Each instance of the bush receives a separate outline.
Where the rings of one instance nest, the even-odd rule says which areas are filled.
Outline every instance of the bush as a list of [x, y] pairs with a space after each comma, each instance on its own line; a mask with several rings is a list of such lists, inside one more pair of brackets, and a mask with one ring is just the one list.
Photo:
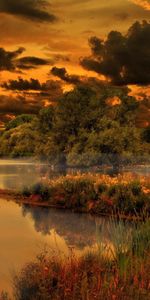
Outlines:
[[142, 191], [142, 187], [139, 181], [133, 181], [130, 185], [129, 183], [129, 188], [130, 188], [132, 193], [133, 193], [134, 196], [138, 196], [141, 195]]
[[44, 200], [48, 200], [51, 194], [51, 192], [50, 187], [49, 187], [46, 185], [42, 183], [36, 183], [31, 189], [31, 193], [37, 195], [41, 196], [41, 199]]
[[97, 193], [100, 194], [101, 194], [107, 191], [108, 188], [106, 184], [102, 183], [98, 183], [100, 184], [96, 184], [95, 188]]
[[65, 196], [66, 202], [66, 206], [68, 207], [72, 206], [72, 208], [77, 207], [86, 207], [88, 200], [96, 200], [97, 198], [97, 194], [94, 188], [94, 183], [92, 180], [84, 178], [73, 178], [75, 179], [69, 178], [65, 178], [62, 183], [61, 185], [61, 189], [63, 190]]
[[27, 196], [34, 195], [39, 195], [42, 200], [46, 201], [50, 201], [54, 205], [60, 205], [67, 208], [96, 213], [107, 213], [112, 214], [117, 213], [121, 213], [125, 215], [138, 215], [142, 217], [145, 214], [149, 214], [150, 210], [150, 199], [149, 188], [146, 179], [141, 183], [137, 181], [133, 181], [129, 176], [128, 181], [119, 176], [114, 178], [114, 177], [96, 175], [88, 173], [88, 174], [69, 175], [60, 177], [54, 179], [47, 185], [41, 182], [36, 184], [30, 189], [24, 187], [23, 195]]
[[29, 197], [31, 194], [31, 192], [30, 188], [25, 186], [22, 191], [22, 195], [26, 197]]
[[116, 209], [117, 210], [124, 213], [134, 213], [135, 209], [135, 199], [130, 188], [127, 186], [123, 184], [119, 184], [121, 185], [116, 186], [116, 192], [114, 196], [114, 201]]

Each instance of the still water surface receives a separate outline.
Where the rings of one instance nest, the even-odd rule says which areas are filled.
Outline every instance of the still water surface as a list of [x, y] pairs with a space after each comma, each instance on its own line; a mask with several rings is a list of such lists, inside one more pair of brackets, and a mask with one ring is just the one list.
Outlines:
[[[33, 259], [41, 251], [45, 249], [49, 250], [53, 254], [63, 255], [68, 256], [73, 249], [78, 256], [91, 249], [97, 249], [100, 239], [112, 245], [113, 243], [112, 237], [114, 232], [112, 221], [103, 218], [95, 217], [88, 215], [74, 214], [69, 211], [65, 211], [46, 208], [35, 208], [24, 205], [20, 206], [12, 201], [7, 201], [3, 199], [0, 199], [0, 290], [6, 290], [11, 292], [11, 283], [12, 273], [14, 270], [18, 270], [27, 262]], [[30, 162], [3, 160], [0, 163], [0, 188], [10, 189], [19, 189], [26, 185], [30, 185], [38, 181], [42, 177], [47, 175], [47, 169], [45, 166]]]
[[72, 250], [78, 255], [80, 255], [92, 249], [97, 249], [98, 238], [98, 233], [101, 227], [103, 228], [103, 239], [110, 241], [111, 232], [109, 232], [109, 228], [111, 228], [110, 222], [102, 218], [98, 218], [87, 215], [75, 214], [69, 211], [65, 211], [52, 209], [31, 207], [22, 205], [22, 207], [11, 201], [7, 201], [3, 199], [0, 199], [0, 289], [11, 291], [11, 278], [13, 270], [18, 270], [27, 262], [34, 258], [37, 254], [45, 249], [50, 251], [50, 253], [66, 257], [70, 254]]
[[[51, 169], [49, 165], [31, 161], [29, 160], [0, 160], [0, 190], [1, 188], [8, 189], [21, 189], [25, 186], [33, 185], [33, 184], [37, 182], [42, 178], [50, 178], [58, 176], [60, 173]], [[124, 170], [124, 174], [126, 172], [131, 172], [135, 174], [149, 176], [150, 174], [150, 166], [146, 166], [148, 167], [136, 167]], [[103, 170], [104, 169], [95, 172], [103, 173], [108, 174], [106, 173], [113, 175], [113, 174], [111, 169], [107, 169]], [[79, 170], [68, 169], [66, 173], [74, 173]], [[84, 170], [80, 170], [80, 172], [85, 172], [85, 168]]]

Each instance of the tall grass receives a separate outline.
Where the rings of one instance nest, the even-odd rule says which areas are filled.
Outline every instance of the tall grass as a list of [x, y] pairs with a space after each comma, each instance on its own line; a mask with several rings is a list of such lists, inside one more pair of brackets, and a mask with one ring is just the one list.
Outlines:
[[139, 216], [150, 212], [150, 184], [147, 178], [143, 177], [138, 178], [125, 175], [120, 175], [114, 178], [104, 175], [94, 174], [91, 173], [87, 174], [83, 174], [62, 176], [46, 182], [42, 182], [38, 183], [32, 187], [24, 189], [22, 193], [23, 196], [30, 197], [30, 200], [35, 200], [44, 201], [51, 205], [60, 206], [66, 208], [70, 208], [74, 210], [99, 214], [119, 214]]
[[78, 258], [73, 254], [64, 260], [54, 255], [53, 257], [43, 253], [37, 257], [34, 261], [24, 266], [20, 273], [15, 274], [13, 279], [14, 295], [16, 300], [45, 300], [49, 299], [54, 300], [62, 299], [69, 300], [99, 300], [103, 299], [112, 300], [146, 300], [150, 299], [150, 243], [148, 238], [150, 230], [150, 221], [148, 218], [145, 222], [132, 225], [126, 223], [122, 221], [119, 223], [114, 220], [113, 228], [111, 227], [109, 232], [111, 239], [111, 243], [108, 243], [107, 239], [104, 240], [103, 236], [104, 224], [97, 228], [98, 240], [98, 247], [96, 252], [89, 252], [82, 257]]

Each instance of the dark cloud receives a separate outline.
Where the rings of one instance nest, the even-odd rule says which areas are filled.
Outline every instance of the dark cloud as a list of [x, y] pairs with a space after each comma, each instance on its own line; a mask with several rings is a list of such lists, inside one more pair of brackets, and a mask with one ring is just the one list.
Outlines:
[[28, 57], [23, 57], [17, 60], [16, 63], [18, 68], [20, 69], [24, 69], [26, 70], [35, 68], [39, 66], [49, 65], [50, 63], [50, 61], [45, 59], [40, 58], [32, 56], [26, 56]]
[[[44, 104], [49, 105], [53, 102], [57, 101], [58, 97], [62, 96], [63, 92], [62, 87], [60, 81], [49, 80], [43, 83], [36, 79], [32, 79], [28, 80], [21, 78], [16, 79], [18, 80], [10, 80], [1, 84], [1, 87], [7, 90], [13, 91], [13, 95], [0, 95], [0, 112], [2, 116], [13, 114], [16, 115], [24, 113], [34, 113], [34, 114], [38, 113], [40, 109], [46, 105]], [[1, 117], [0, 115], [0, 120], [3, 121]]]
[[18, 78], [18, 80], [9, 80], [9, 82], [4, 82], [1, 86], [7, 90], [12, 90], [25, 91], [32, 90], [39, 91], [44, 90], [42, 89], [46, 86], [44, 85], [43, 85], [38, 81], [40, 80], [34, 79], [26, 80], [22, 78]]
[[25, 48], [21, 47], [19, 48], [15, 51], [7, 51], [3, 48], [0, 48], [0, 69], [1, 71], [5, 70], [10, 71], [15, 71], [16, 67], [16, 61], [17, 57], [21, 55], [25, 50]]
[[100, 39], [96, 37], [92, 37], [89, 42], [91, 49], [92, 55], [81, 59], [81, 64], [85, 69], [94, 71], [99, 74], [106, 76], [113, 84], [121, 85], [126, 84], [134, 84], [145, 85], [150, 84], [150, 23], [144, 21], [141, 23], [137, 22], [132, 25], [129, 29], [126, 35], [123, 35], [119, 32], [115, 31], [111, 31], [108, 35], [105, 41]]
[[21, 47], [14, 51], [7, 51], [3, 48], [0, 48], [0, 71], [5, 71], [15, 72], [19, 72], [19, 70], [26, 70], [36, 68], [40, 66], [46, 65], [50, 64], [50, 61], [46, 59], [35, 57], [34, 56], [32, 57], [28, 56], [19, 58], [19, 57], [25, 50], [25, 48]]
[[13, 114], [32, 113], [36, 113], [43, 107], [44, 103], [41, 102], [43, 101], [38, 101], [34, 99], [35, 98], [29, 100], [22, 96], [12, 97], [13, 96], [0, 95], [0, 112], [4, 114]]
[[[40, 83], [40, 81], [36, 79], [31, 78], [30, 80], [22, 79], [24, 78], [19, 78], [16, 80], [10, 80], [1, 84], [1, 87], [5, 89], [5, 90], [9, 90], [14, 91], [18, 93], [22, 93], [20, 94], [27, 97], [34, 97], [41, 100], [45, 100], [56, 101], [58, 97], [60, 97], [61, 96], [63, 92], [62, 87], [60, 81], [57, 81], [49, 80], [44, 83]], [[34, 92], [36, 91], [37, 93]]]
[[72, 84], [76, 84], [80, 83], [80, 76], [76, 75], [70, 75], [68, 74], [66, 69], [64, 68], [53, 67], [51, 70], [51, 73], [55, 76], [59, 78], [67, 83]]
[[81, 85], [85, 86], [90, 87], [94, 90], [98, 90], [105, 87], [107, 85], [108, 87], [108, 83], [104, 80], [99, 80], [98, 78], [85, 76], [73, 75], [69, 75], [66, 69], [65, 68], [61, 68], [53, 67], [51, 70], [51, 74], [52, 74], [57, 77], [69, 84], [75, 85]]
[[29, 19], [33, 21], [46, 22], [53, 22], [56, 20], [56, 16], [53, 13], [49, 12], [50, 6], [47, 0], [0, 0], [0, 11], [1, 13], [5, 13], [13, 15], [18, 16]]

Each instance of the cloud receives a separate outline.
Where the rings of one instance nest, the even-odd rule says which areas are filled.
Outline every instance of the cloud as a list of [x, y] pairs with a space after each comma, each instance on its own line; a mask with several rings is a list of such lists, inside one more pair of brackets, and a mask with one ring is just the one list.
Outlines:
[[[63, 92], [62, 87], [60, 81], [57, 81], [49, 80], [44, 83], [40, 83], [40, 81], [32, 78], [29, 80], [24, 79], [20, 77], [16, 80], [10, 80], [1, 84], [1, 87], [5, 89], [5, 90], [9, 90], [21, 93], [23, 96], [25, 95], [29, 97], [35, 97], [45, 100], [56, 101], [58, 97], [60, 97], [61, 96]], [[35, 92], [36, 90], [37, 94], [33, 93], [33, 91]]]
[[49, 65], [50, 63], [50, 61], [46, 59], [36, 57], [32, 56], [27, 56], [25, 57], [19, 58], [16, 62], [17, 67], [20, 69], [31, 69], [41, 66]]
[[52, 22], [56, 21], [56, 17], [54, 14], [47, 11], [48, 10], [50, 6], [47, 0], [4, 0], [0, 0], [0, 13], [4, 13], [13, 15], [29, 19], [33, 21], [44, 22]]
[[50, 64], [50, 61], [46, 59], [35, 57], [34, 56], [32, 57], [28, 56], [19, 58], [19, 57], [25, 50], [25, 48], [21, 47], [14, 51], [7, 51], [3, 48], [0, 48], [0, 71], [6, 71], [15, 72], [19, 72], [20, 70], [29, 69], [33, 69], [38, 67], [41, 66]]
[[119, 32], [115, 31], [111, 31], [108, 35], [105, 41], [95, 37], [90, 38], [89, 43], [92, 53], [90, 57], [85, 57], [81, 59], [80, 63], [85, 69], [95, 71], [96, 73], [104, 75], [111, 83], [119, 85], [130, 84], [134, 84], [145, 85], [150, 84], [150, 23], [144, 21], [141, 23], [137, 22], [132, 25], [129, 29], [126, 35], [123, 35]]
[[26, 80], [20, 77], [19, 76], [18, 80], [9, 80], [8, 82], [4, 82], [1, 86], [7, 90], [13, 90], [24, 91], [33, 90], [38, 91], [45, 90], [45, 85], [43, 85], [38, 81], [40, 80], [34, 79]]
[[129, 0], [132, 2], [138, 5], [147, 10], [150, 10], [150, 1], [148, 0]]
[[5, 70], [10, 71], [15, 71], [16, 67], [15, 63], [18, 56], [20, 56], [25, 50], [25, 48], [21, 47], [19, 48], [15, 51], [7, 51], [3, 48], [0, 48], [0, 69], [1, 71]]
[[66, 69], [64, 68], [59, 68], [55, 66], [55, 68], [54, 66], [51, 70], [51, 73], [55, 76], [59, 78], [67, 83], [72, 84], [76, 84], [80, 83], [80, 76], [76, 75], [70, 75], [68, 74]]
[[58, 97], [59, 96], [63, 94], [59, 94], [60, 90], [57, 89], [52, 86], [48, 93], [42, 92], [33, 93], [27, 92], [14, 95], [0, 95], [0, 120], [3, 121], [1, 117], [1, 116], [10, 115], [16, 115], [21, 114], [23, 113], [36, 114], [40, 111], [39, 110], [46, 106], [51, 105], [53, 101], [55, 102]]
[[13, 114], [32, 113], [37, 113], [41, 108], [44, 104], [41, 102], [34, 99], [27, 100], [25, 97], [21, 96], [20, 95], [16, 97], [3, 95], [0, 95], [0, 109], [1, 113], [6, 114]]

